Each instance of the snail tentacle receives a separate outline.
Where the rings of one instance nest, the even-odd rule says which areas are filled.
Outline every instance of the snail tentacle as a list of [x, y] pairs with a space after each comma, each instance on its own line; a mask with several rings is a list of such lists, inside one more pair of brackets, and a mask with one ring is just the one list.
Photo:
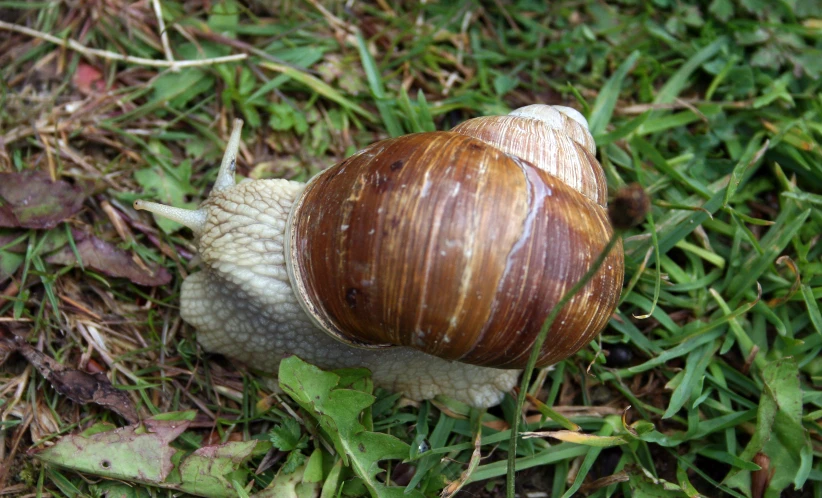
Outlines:
[[[138, 210], [144, 210], [181, 224], [189, 228], [198, 236], [202, 233], [205, 227], [208, 212], [206, 208], [202, 208], [195, 210], [184, 209], [153, 202], [141, 200], [134, 201], [133, 207]], [[235, 185], [236, 160], [240, 144], [243, 121], [237, 118], [233, 124], [232, 132], [226, 147], [218, 174], [210, 195], [223, 191]]]
[[138, 210], [144, 210], [183, 225], [189, 228], [197, 235], [201, 234], [204, 229], [208, 212], [204, 209], [192, 210], [170, 206], [145, 200], [136, 200], [132, 206]]
[[212, 194], [216, 192], [220, 192], [235, 185], [236, 160], [238, 153], [240, 144], [243, 121], [239, 119], [235, 119], [233, 125], [232, 132], [226, 147], [217, 178], [212, 189]]

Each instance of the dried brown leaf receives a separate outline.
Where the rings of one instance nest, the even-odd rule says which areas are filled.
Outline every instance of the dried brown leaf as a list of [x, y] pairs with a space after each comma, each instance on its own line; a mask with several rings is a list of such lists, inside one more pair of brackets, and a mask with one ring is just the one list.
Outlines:
[[38, 171], [25, 171], [0, 174], [0, 226], [45, 229], [51, 228], [79, 211], [86, 196], [83, 190], [62, 180], [52, 181], [47, 173]]
[[760, 470], [752, 472], [751, 477], [751, 496], [754, 498], [762, 498], [764, 495], [773, 477], [775, 469], [771, 468], [770, 459], [766, 454], [759, 452], [754, 457], [752, 462], [760, 466]]
[[[84, 266], [101, 272], [109, 276], [127, 278], [138, 285], [153, 286], [166, 285], [171, 279], [171, 275], [165, 268], [158, 265], [147, 267], [137, 262], [130, 253], [96, 237], [81, 231], [72, 230], [76, 247]], [[66, 246], [47, 257], [47, 262], [64, 265], [75, 264], [77, 260], [70, 246]]]
[[58, 393], [80, 404], [94, 403], [111, 410], [120, 415], [130, 423], [136, 423], [139, 419], [136, 411], [131, 401], [124, 392], [113, 387], [103, 373], [91, 374], [62, 365], [43, 353], [38, 351], [19, 338], [12, 341], [3, 341], [7, 344], [13, 344], [14, 348], [22, 354], [52, 385]]

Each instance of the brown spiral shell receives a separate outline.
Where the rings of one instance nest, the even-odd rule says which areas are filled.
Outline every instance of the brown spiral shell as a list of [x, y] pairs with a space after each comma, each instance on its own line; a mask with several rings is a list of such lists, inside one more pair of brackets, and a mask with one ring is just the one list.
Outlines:
[[[543, 129], [529, 116], [507, 116], [502, 119], [463, 123], [452, 132], [421, 133], [378, 142], [323, 172], [310, 182], [291, 210], [287, 247], [292, 283], [306, 310], [322, 328], [344, 341], [361, 345], [403, 345], [448, 359], [484, 366], [522, 368], [547, 314], [563, 294], [586, 272], [613, 234], [606, 212], [604, 176], [588, 145], [552, 128]], [[562, 360], [585, 346], [606, 324], [616, 306], [623, 280], [623, 251], [618, 244], [589, 283], [564, 308], [551, 329], [537, 365], [543, 366]], [[522, 153], [519, 145], [497, 145], [538, 127], [540, 137], [524, 140], [534, 147], [557, 147], [566, 149]], [[573, 187], [563, 182], [562, 164], [574, 163]], [[507, 131], [485, 132], [482, 125], [502, 123]], [[545, 156], [548, 166], [534, 167]]]

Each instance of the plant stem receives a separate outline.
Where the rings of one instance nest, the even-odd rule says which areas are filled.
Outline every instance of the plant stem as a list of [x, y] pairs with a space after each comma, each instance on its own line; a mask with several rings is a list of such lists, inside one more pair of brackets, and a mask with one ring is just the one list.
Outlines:
[[55, 36], [22, 26], [0, 21], [0, 29], [17, 32], [77, 51], [87, 57], [100, 57], [106, 59], [141, 65], [156, 67], [166, 67], [174, 69], [178, 68], [203, 66], [243, 60], [247, 58], [248, 54], [240, 54], [204, 59], [178, 61], [174, 60], [158, 60], [126, 55], [108, 51], [90, 48], [72, 39], [62, 39]]

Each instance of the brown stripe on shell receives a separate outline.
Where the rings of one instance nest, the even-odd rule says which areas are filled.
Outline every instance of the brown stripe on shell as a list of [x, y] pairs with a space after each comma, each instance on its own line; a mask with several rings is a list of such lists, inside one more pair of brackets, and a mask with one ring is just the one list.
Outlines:
[[603, 207], [607, 205], [607, 183], [602, 168], [588, 149], [588, 142], [593, 140], [587, 130], [578, 123], [564, 116], [567, 128], [562, 130], [558, 130], [539, 120], [518, 116], [488, 116], [468, 120], [454, 127], [451, 131], [472, 136], [501, 149], [505, 152], [523, 159], [559, 178], [565, 183]]

